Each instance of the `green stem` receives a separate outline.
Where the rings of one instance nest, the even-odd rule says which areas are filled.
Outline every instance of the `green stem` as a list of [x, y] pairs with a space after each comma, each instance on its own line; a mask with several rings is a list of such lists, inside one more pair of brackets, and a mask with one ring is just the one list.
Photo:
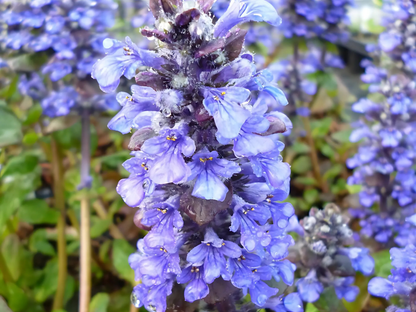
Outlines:
[[53, 303], [53, 310], [63, 309], [65, 288], [67, 276], [67, 253], [66, 249], [65, 226], [66, 213], [65, 210], [64, 185], [62, 159], [58, 144], [52, 136], [51, 140], [52, 156], [52, 163], [54, 183], [53, 185], [54, 195], [54, 202], [60, 213], [60, 215], [57, 224], [57, 238], [58, 260], [58, 279], [57, 288]]
[[13, 280], [13, 278], [11, 274], [3, 256], [1, 252], [0, 253], [0, 271], [1, 271], [3, 276], [3, 280], [6, 282], [12, 282]]

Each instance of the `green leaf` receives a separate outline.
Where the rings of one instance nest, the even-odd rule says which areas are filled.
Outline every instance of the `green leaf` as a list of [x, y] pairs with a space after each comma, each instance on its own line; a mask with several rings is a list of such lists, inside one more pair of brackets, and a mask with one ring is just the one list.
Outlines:
[[331, 134], [331, 136], [334, 140], [339, 142], [342, 143], [348, 143], [351, 141], [349, 140], [352, 130], [353, 129], [347, 129], [349, 130], [344, 130]]
[[17, 117], [12, 113], [8, 110], [0, 106], [0, 148], [8, 145], [12, 145], [18, 143], [22, 140], [23, 135], [21, 129], [21, 124]]
[[76, 285], [75, 280], [72, 276], [68, 275], [67, 278], [65, 286], [64, 299], [64, 303], [66, 303], [72, 298], [74, 294], [76, 289]]
[[333, 179], [339, 175], [342, 171], [344, 167], [343, 165], [339, 164], [335, 164], [327, 170], [323, 176], [323, 179], [326, 181], [332, 179]]
[[321, 294], [319, 299], [314, 304], [315, 307], [321, 312], [347, 312], [347, 310], [344, 305], [342, 300], [339, 300], [336, 295], [333, 287], [329, 288], [326, 288]]
[[332, 121], [332, 118], [328, 117], [320, 120], [315, 120], [311, 122], [312, 131], [312, 135], [314, 138], [325, 137], [329, 132]]
[[67, 116], [57, 117], [52, 119], [52, 120], [45, 129], [45, 133], [48, 134], [58, 131], [70, 128], [71, 127], [80, 120], [80, 116], [68, 115]]
[[96, 238], [100, 236], [109, 229], [109, 227], [112, 222], [113, 221], [106, 219], [107, 220], [103, 220], [95, 216], [94, 216], [90, 219], [92, 220], [91, 235], [92, 238]]
[[300, 156], [293, 161], [291, 168], [293, 173], [302, 174], [308, 172], [312, 167], [312, 165], [311, 160], [309, 156]]
[[290, 149], [297, 154], [302, 154], [309, 153], [310, 151], [310, 147], [306, 144], [299, 142], [295, 142], [294, 144], [290, 146]]
[[47, 203], [44, 200], [34, 199], [33, 200], [25, 201], [21, 206], [18, 211], [18, 217], [23, 221], [32, 224], [43, 224], [41, 223], [55, 224], [57, 221], [59, 216], [59, 212], [48, 207]]
[[56, 258], [48, 262], [43, 270], [43, 276], [40, 282], [35, 286], [34, 291], [34, 297], [36, 301], [41, 303], [45, 301], [56, 292], [58, 280], [58, 263]]
[[2, 89], [0, 92], [0, 98], [9, 99], [14, 95], [17, 90], [17, 89], [19, 78], [17, 75], [15, 75], [12, 80], [7, 87]]
[[38, 164], [38, 157], [31, 155], [19, 155], [21, 156], [16, 156], [10, 159], [4, 168], [3, 176], [16, 175], [16, 174], [23, 175], [30, 173], [35, 170]]
[[36, 143], [38, 141], [39, 137], [37, 133], [35, 132], [29, 132], [25, 134], [23, 138], [23, 143], [26, 145], [32, 145]]
[[7, 297], [10, 309], [15, 312], [25, 311], [28, 309], [25, 309], [29, 302], [29, 299], [24, 290], [23, 290], [15, 284], [13, 283], [6, 283], [7, 291], [8, 291], [8, 295]]
[[336, 153], [334, 149], [329, 145], [328, 144], [324, 144], [320, 149], [320, 152], [327, 157], [331, 159], [333, 159], [335, 157]]
[[[320, 312], [312, 303], [308, 303], [307, 305], [306, 303], [306, 307], [305, 312]], [[333, 312], [335, 312], [334, 310]]]
[[18, 280], [21, 273], [20, 260], [21, 246], [19, 238], [16, 234], [9, 234], [4, 240], [1, 247], [2, 254], [5, 255], [4, 259], [9, 271], [12, 276], [14, 281]]
[[301, 176], [294, 179], [294, 182], [309, 186], [314, 186], [318, 185], [317, 180], [311, 177], [303, 177]]
[[110, 302], [110, 296], [106, 293], [97, 293], [92, 299], [90, 303], [90, 312], [107, 312], [107, 309]]
[[303, 195], [304, 198], [307, 203], [312, 204], [316, 202], [319, 196], [319, 194], [318, 190], [314, 189], [308, 189], [310, 190], [306, 190]]
[[389, 250], [382, 250], [382, 251], [372, 254], [372, 256], [375, 262], [375, 266], [374, 271], [376, 276], [378, 276], [386, 278], [391, 274], [391, 270], [393, 267], [391, 264], [390, 254]]
[[28, 110], [26, 118], [23, 123], [24, 126], [28, 126], [38, 122], [38, 121], [42, 114], [42, 108], [40, 104], [37, 104], [33, 106]]
[[360, 192], [362, 188], [362, 185], [348, 185], [347, 183], [346, 188], [350, 194], [356, 194]]
[[99, 258], [105, 263], [107, 263], [109, 260], [109, 252], [112, 245], [112, 240], [106, 240], [105, 242], [100, 245], [99, 254]]
[[47, 240], [47, 234], [46, 229], [38, 229], [32, 234], [29, 240], [29, 246], [30, 250], [34, 252], [38, 252], [42, 253], [46, 255], [54, 256], [55, 254], [55, 250], [51, 243]]
[[116, 239], [113, 243], [112, 258], [114, 267], [121, 277], [133, 284], [134, 282], [134, 271], [129, 267], [128, 262], [128, 257], [136, 251], [126, 240], [120, 239]]

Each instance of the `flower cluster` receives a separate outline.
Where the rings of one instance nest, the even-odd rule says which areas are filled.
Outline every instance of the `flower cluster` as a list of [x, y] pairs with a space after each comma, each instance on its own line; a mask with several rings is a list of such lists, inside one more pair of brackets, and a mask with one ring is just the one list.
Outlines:
[[[45, 53], [48, 58], [47, 64], [42, 67], [41, 73], [47, 77], [50, 82], [47, 89], [42, 78], [36, 71], [22, 76], [19, 86], [21, 93], [41, 101], [44, 114], [50, 117], [62, 116], [68, 114], [71, 108], [78, 106], [97, 109], [105, 109], [112, 108], [113, 97], [100, 94], [85, 84], [92, 70], [92, 66], [103, 53], [102, 42], [106, 36], [105, 31], [113, 25], [115, 12], [117, 4], [111, 0], [85, 1], [36, 0], [26, 1], [27, 2], [14, 1], [10, 2], [6, 9], [1, 12], [1, 18], [6, 25], [6, 29], [0, 37], [0, 41], [5, 47], [18, 53]], [[65, 83], [71, 79], [74, 80], [69, 84]]]
[[347, 10], [348, 6], [353, 4], [353, 0], [326, 0], [322, 1], [310, 0], [280, 0], [275, 4], [280, 8], [279, 12], [283, 20], [283, 30], [284, 36], [289, 38], [294, 37], [303, 37], [310, 38], [319, 36], [331, 42], [342, 41], [348, 39], [347, 25], [349, 24], [349, 19], [347, 15]]
[[[315, 95], [317, 91], [317, 82], [308, 79], [308, 75], [315, 73], [319, 71], [323, 71], [328, 68], [343, 68], [344, 65], [340, 57], [332, 53], [328, 52], [325, 53], [316, 47], [310, 46], [308, 52], [297, 57], [293, 56], [289, 58], [273, 63], [268, 69], [273, 73], [275, 78], [288, 98], [290, 103], [295, 103], [310, 102], [313, 95]], [[306, 116], [308, 116], [308, 112], [306, 112]]]
[[382, 297], [388, 299], [393, 296], [398, 296], [400, 299], [400, 303], [401, 307], [391, 306], [385, 311], [394, 312], [409, 312], [413, 311], [414, 307], [416, 280], [415, 270], [416, 271], [415, 261], [416, 247], [412, 244], [402, 249], [396, 248], [392, 248], [390, 251], [391, 258], [394, 269], [391, 270], [391, 274], [388, 278], [376, 277], [369, 282], [368, 289], [369, 293], [375, 296]]
[[134, 288], [132, 299], [136, 307], [145, 306], [148, 310], [165, 311], [168, 307], [183, 304], [218, 304], [223, 307], [220, 311], [234, 311], [234, 293], [250, 294], [252, 303], [260, 307], [268, 306], [278, 311], [302, 311], [301, 301], [296, 294], [284, 298], [275, 296], [280, 291], [264, 282], [273, 279], [289, 285], [293, 283], [295, 266], [285, 259], [294, 240], [285, 231], [294, 210], [290, 204], [281, 203], [289, 194], [290, 166], [282, 161], [281, 152], [284, 146], [277, 137], [291, 127], [290, 120], [280, 112], [271, 110], [262, 99], [262, 94], [268, 94], [281, 105], [288, 104], [284, 94], [272, 81], [273, 77], [268, 70], [257, 71], [251, 54], [243, 51], [245, 31], [234, 27], [242, 23], [252, 21], [264, 21], [276, 26], [282, 22], [273, 7], [266, 0], [232, 0], [228, 8], [215, 24], [208, 13], [214, 1], [151, 0], [149, 4], [155, 19], [155, 29], [143, 28], [141, 34], [155, 40], [156, 51], [140, 49], [127, 37], [125, 42], [107, 39], [103, 42], [108, 55], [95, 64], [92, 74], [104, 92], [115, 92], [122, 75], [135, 79], [131, 95], [122, 91], [116, 96], [123, 109], [109, 122], [109, 128], [124, 133], [134, 130], [129, 147], [134, 157], [124, 163], [124, 168], [131, 173], [129, 177], [120, 181], [117, 190], [128, 206], [139, 207], [135, 217], [135, 224], [150, 231], [145, 238], [138, 241], [138, 251], [130, 257], [129, 262], [141, 284]]
[[365, 248], [355, 247], [348, 247], [354, 245], [353, 233], [347, 224], [348, 221], [341, 215], [338, 207], [333, 204], [328, 204], [322, 211], [315, 208], [310, 209], [309, 217], [305, 217], [300, 223], [303, 229], [303, 233], [291, 252], [291, 257], [302, 271], [306, 273], [305, 277], [300, 278], [297, 282], [298, 291], [302, 299], [307, 302], [316, 302], [325, 288], [330, 287], [334, 287], [336, 295], [339, 299], [343, 298], [348, 301], [354, 301], [359, 291], [358, 287], [353, 286], [355, 273], [359, 271], [365, 275], [372, 275], [374, 267], [374, 261], [369, 254], [369, 250]]
[[385, 13], [383, 23], [386, 29], [379, 37], [379, 45], [377, 48], [386, 53], [397, 66], [405, 69], [412, 73], [416, 73], [416, 29], [415, 25], [416, 19], [416, 1], [412, 0], [400, 0], [396, 1], [388, 1], [382, 6]]
[[[353, 176], [349, 178], [348, 183], [354, 185], [363, 185], [359, 194], [360, 204], [365, 209], [351, 210], [352, 215], [361, 217], [362, 234], [372, 237], [382, 243], [386, 243], [393, 238], [397, 245], [404, 246], [408, 244], [416, 234], [410, 225], [405, 223], [405, 219], [413, 214], [415, 210], [416, 193], [414, 188], [416, 176], [413, 168], [415, 153], [414, 123], [416, 108], [415, 104], [416, 94], [416, 82], [402, 74], [388, 75], [386, 71], [378, 68], [368, 61], [364, 61], [365, 72], [362, 76], [362, 80], [370, 85], [368, 90], [377, 96], [377, 100], [362, 99], [352, 106], [353, 111], [363, 115], [366, 121], [358, 122], [350, 137], [351, 142], [361, 142], [358, 152], [355, 156], [347, 161], [347, 167], [355, 169]], [[375, 213], [369, 209], [375, 205], [378, 206], [379, 213]]]

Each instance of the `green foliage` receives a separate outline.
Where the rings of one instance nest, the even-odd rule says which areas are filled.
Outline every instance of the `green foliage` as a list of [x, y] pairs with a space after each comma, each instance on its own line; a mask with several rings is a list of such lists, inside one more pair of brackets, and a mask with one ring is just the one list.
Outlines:
[[390, 254], [389, 250], [383, 250], [373, 254], [372, 255], [375, 261], [375, 265], [374, 272], [376, 276], [384, 277], [386, 278], [391, 274], [392, 264], [391, 266]]
[[118, 239], [113, 242], [112, 256], [113, 264], [115, 268], [122, 278], [134, 284], [134, 273], [129, 266], [126, 266], [126, 262], [127, 264], [129, 255], [135, 252], [135, 250], [126, 240]]

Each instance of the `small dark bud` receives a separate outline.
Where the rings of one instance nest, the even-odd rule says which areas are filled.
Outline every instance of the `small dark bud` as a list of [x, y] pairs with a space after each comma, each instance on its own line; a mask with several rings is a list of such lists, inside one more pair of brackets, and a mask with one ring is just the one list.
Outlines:
[[141, 223], [142, 220], [144, 215], [144, 210], [139, 208], [136, 212], [134, 216], [134, 217], [133, 221], [136, 226], [137, 227], [141, 229], [146, 231], [150, 231], [151, 229], [151, 227], [146, 226]]
[[203, 46], [195, 53], [194, 57], [196, 58], [200, 58], [206, 56], [223, 48], [225, 44], [225, 39], [221, 38], [219, 39], [215, 39], [211, 41], [207, 44]]
[[273, 116], [268, 116], [267, 119], [268, 119], [270, 123], [270, 127], [269, 128], [265, 133], [260, 134], [260, 135], [265, 136], [278, 133], [283, 133], [287, 131], [286, 126], [284, 122], [278, 118]]
[[159, 75], [155, 73], [149, 72], [141, 72], [137, 74], [135, 78], [137, 85], [142, 86], [153, 88], [156, 91], [160, 91], [164, 90], [164, 85], [162, 76]]
[[144, 128], [140, 129], [133, 133], [133, 134], [131, 138], [128, 147], [131, 151], [140, 151], [141, 148], [145, 141], [155, 136], [156, 135], [153, 130], [149, 127], [150, 128]]
[[210, 120], [212, 118], [208, 112], [205, 108], [205, 107], [200, 106], [202, 107], [197, 108], [195, 115], [197, 121], [200, 123]]
[[247, 34], [247, 30], [236, 29], [231, 33], [229, 35], [226, 39], [226, 43], [225, 44], [224, 49], [229, 60], [230, 61], [232, 61], [236, 59], [240, 54], [242, 50], [246, 34]]
[[141, 32], [143, 36], [150, 38], [154, 37], [165, 43], [170, 43], [172, 42], [168, 35], [161, 31], [153, 29], [142, 29]]
[[193, 20], [195, 20], [199, 19], [200, 15], [200, 11], [195, 8], [193, 8], [184, 12], [183, 12], [176, 17], [175, 22], [176, 25], [181, 27], [186, 26]]

